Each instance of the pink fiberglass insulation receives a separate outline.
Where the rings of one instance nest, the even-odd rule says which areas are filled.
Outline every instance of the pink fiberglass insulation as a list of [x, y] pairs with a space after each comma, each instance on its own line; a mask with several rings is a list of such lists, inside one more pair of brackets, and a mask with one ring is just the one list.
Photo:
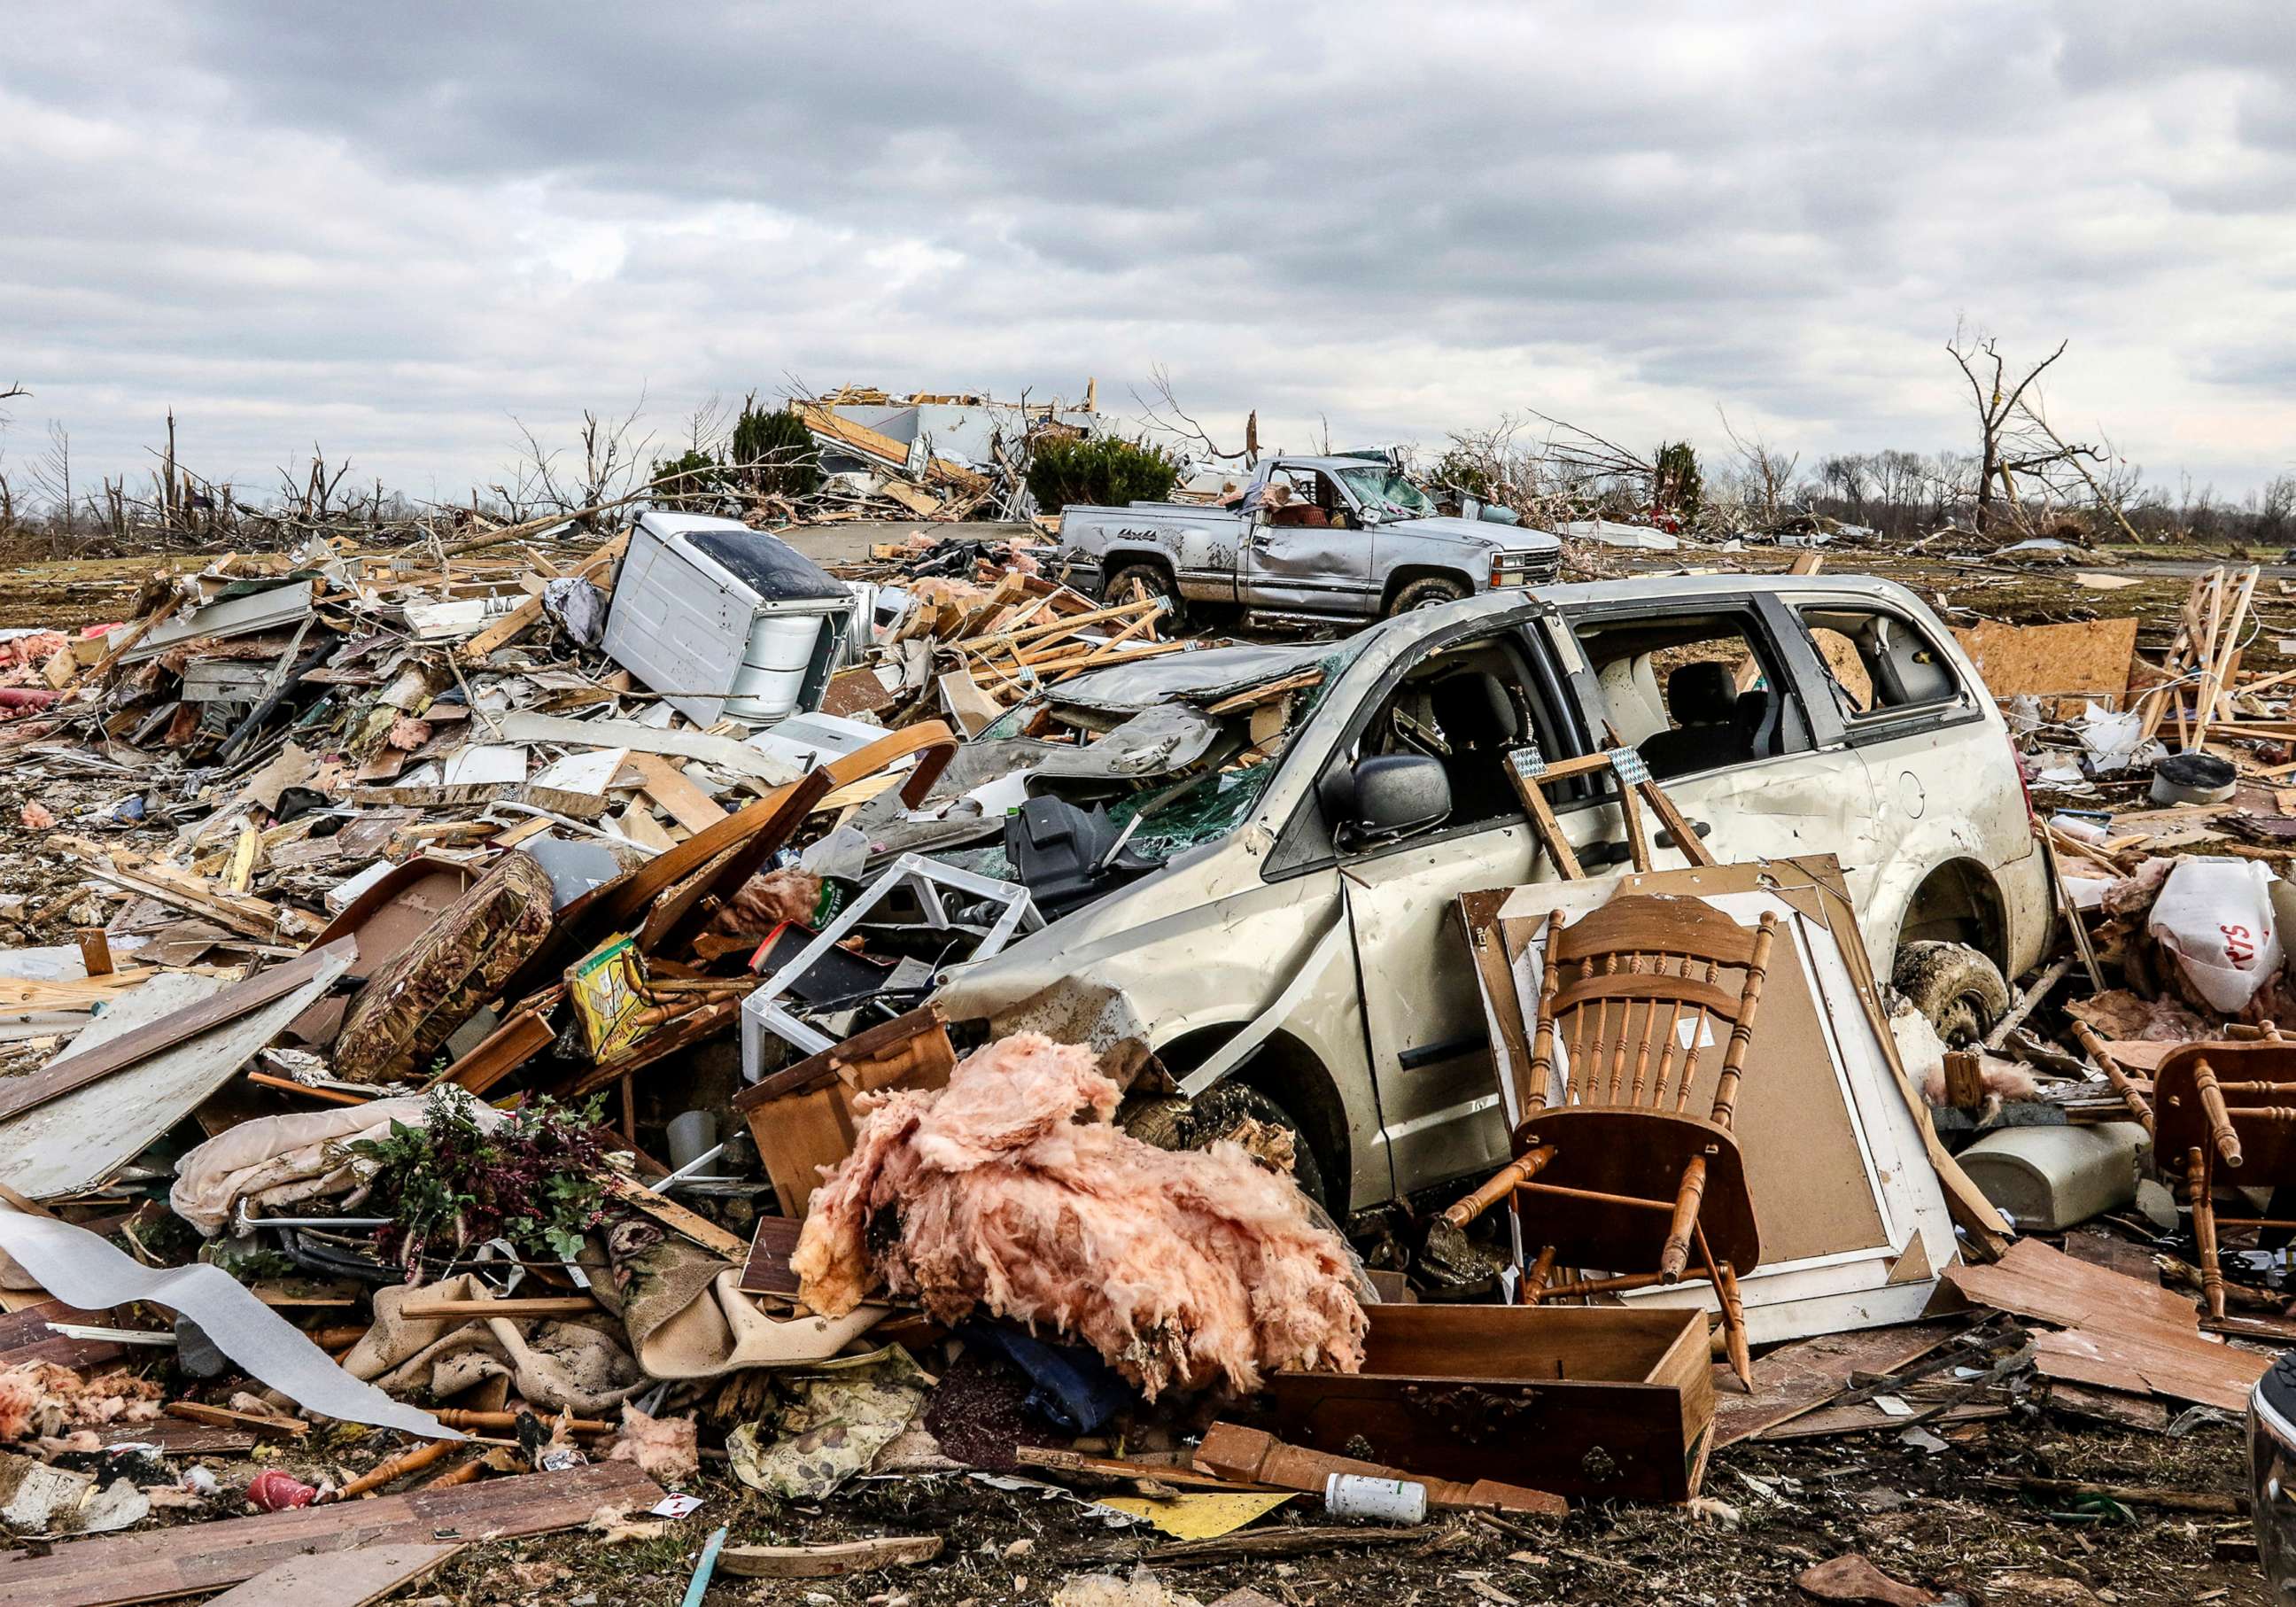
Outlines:
[[1264, 1371], [1286, 1366], [1358, 1371], [1366, 1319], [1356, 1298], [1349, 1254], [1337, 1234], [1316, 1225], [1295, 1185], [1257, 1166], [1240, 1145], [1223, 1141], [1202, 1152], [1166, 1152], [1135, 1139], [1111, 1124], [1121, 1094], [1088, 1050], [1026, 1032], [985, 1046], [958, 1063], [943, 1090], [889, 1093], [859, 1126], [855, 1150], [816, 1193], [792, 1261], [806, 1304], [832, 1317], [852, 1309], [881, 1279], [895, 1296], [918, 1298], [936, 1321], [957, 1323], [978, 1307], [1090, 1343], [1152, 1398], [1167, 1386], [1207, 1384], [1218, 1374], [1242, 1393], [1258, 1389]]

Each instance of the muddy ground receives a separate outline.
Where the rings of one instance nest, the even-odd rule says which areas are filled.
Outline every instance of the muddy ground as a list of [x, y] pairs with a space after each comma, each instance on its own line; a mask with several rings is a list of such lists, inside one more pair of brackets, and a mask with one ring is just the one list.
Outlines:
[[[1997, 1418], [1943, 1427], [1941, 1449], [1923, 1449], [1892, 1429], [1828, 1439], [1739, 1443], [1712, 1457], [1700, 1509], [1589, 1507], [1562, 1522], [1439, 1520], [1405, 1542], [1327, 1545], [1311, 1554], [1179, 1565], [1156, 1559], [1161, 1537], [1109, 1528], [1075, 1500], [947, 1474], [865, 1481], [813, 1508], [776, 1507], [711, 1465], [695, 1488], [703, 1508], [654, 1537], [610, 1544], [585, 1532], [474, 1546], [403, 1599], [589, 1607], [678, 1601], [704, 1537], [723, 1523], [735, 1544], [805, 1544], [883, 1534], [940, 1533], [948, 1545], [935, 1564], [849, 1579], [717, 1582], [707, 1601], [860, 1604], [1037, 1603], [1074, 1574], [1150, 1562], [1168, 1585], [1207, 1603], [1246, 1584], [1284, 1603], [1729, 1603], [1802, 1600], [1792, 1581], [1808, 1565], [1856, 1550], [1892, 1576], [1977, 1603], [2268, 1603], [2241, 1519], [2093, 1503], [2070, 1510], [2021, 1495], [2013, 1480], [2032, 1475], [2228, 1496], [2245, 1494], [2243, 1440], [2237, 1424], [2215, 1414], [2188, 1414], [2175, 1431], [2136, 1431], [2065, 1411], [2021, 1391]], [[2028, 568], [1845, 550], [1827, 553], [1828, 569], [1898, 578], [1941, 607], [2024, 624], [2132, 614], [2148, 621], [2139, 649], [2159, 652], [2190, 582], [2191, 560]], [[82, 916], [81, 880], [13, 824], [23, 803], [43, 800], [62, 821], [121, 799], [133, 786], [95, 776], [45, 775], [0, 768], [0, 908], [12, 918], [0, 934], [8, 944], [60, 941]], [[0, 566], [0, 626], [73, 627], [121, 617], [152, 560]], [[341, 1479], [374, 1464], [388, 1439], [344, 1430], [323, 1445], [266, 1455], [263, 1464]], [[1598, 553], [1590, 567], [1620, 577], [1709, 563], [1774, 571], [1791, 555], [1759, 550], [1739, 555]], [[2296, 602], [2270, 574], [2257, 591], [2258, 633], [2246, 666], [2281, 668], [2280, 639], [2296, 637]], [[1300, 1496], [1275, 1518], [1277, 1525], [1322, 1524], [1320, 1501]], [[2136, 578], [2136, 586], [2097, 591], [2074, 578], [2079, 570]], [[226, 1484], [243, 1484], [252, 1464], [218, 1464]], [[834, 558], [866, 534], [836, 530]], [[1525, 1482], [1537, 1484], [1535, 1448], [1527, 1447]], [[133, 831], [151, 847], [163, 833], [148, 825]]]

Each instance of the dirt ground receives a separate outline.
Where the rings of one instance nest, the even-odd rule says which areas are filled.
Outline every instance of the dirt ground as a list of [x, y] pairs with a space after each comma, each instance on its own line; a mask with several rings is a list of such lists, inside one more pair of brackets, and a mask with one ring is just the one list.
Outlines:
[[[882, 1534], [941, 1533], [948, 1544], [936, 1563], [848, 1579], [755, 1581], [719, 1578], [706, 1601], [863, 1604], [1039, 1603], [1071, 1575], [1149, 1562], [1169, 1587], [1206, 1603], [1246, 1584], [1292, 1607], [1313, 1603], [1761, 1603], [1801, 1600], [1793, 1578], [1810, 1564], [1857, 1551], [1890, 1575], [1975, 1603], [2268, 1603], [2256, 1564], [2241, 1554], [2247, 1521], [2099, 1504], [2058, 1511], [2016, 1488], [2019, 1476], [2080, 1480], [2226, 1496], [2246, 1493], [2242, 1433], [2231, 1419], [2202, 1412], [2166, 1432], [2136, 1431], [2062, 1411], [2036, 1395], [2015, 1398], [1999, 1418], [1945, 1427], [1943, 1448], [1925, 1450], [1890, 1430], [1826, 1439], [1741, 1442], [1711, 1458], [1699, 1509], [1589, 1507], [1561, 1522], [1441, 1519], [1399, 1543], [1332, 1545], [1292, 1559], [1244, 1558], [1185, 1566], [1159, 1562], [1160, 1536], [1110, 1528], [1070, 1497], [947, 1474], [863, 1481], [815, 1508], [777, 1507], [713, 1466], [694, 1488], [702, 1509], [653, 1537], [610, 1546], [585, 1532], [472, 1546], [407, 1599], [594, 1607], [678, 1601], [705, 1536], [722, 1523], [734, 1544], [806, 1544]], [[1900, 579], [1938, 605], [2024, 624], [2132, 614], [2147, 621], [2139, 651], [2158, 652], [2191, 580], [2189, 562], [2028, 568], [1829, 552], [1827, 569]], [[89, 777], [64, 784], [0, 772], [0, 907], [13, 916], [8, 943], [58, 942], [74, 922], [77, 879], [14, 823], [20, 805], [38, 799], [63, 822], [82, 810], [107, 808], [133, 787]], [[70, 627], [119, 618], [153, 562], [123, 560], [0, 568], [0, 625]], [[386, 1438], [354, 1435], [265, 1458], [294, 1472], [335, 1474], [373, 1464]], [[2270, 575], [2258, 589], [2259, 630], [2247, 667], [2281, 668], [2280, 638], [2296, 636], [2296, 600]], [[1718, 562], [1775, 571], [1791, 554], [1759, 550], [1721, 561], [1702, 553], [1600, 555], [1605, 572], [1626, 575]], [[1278, 1524], [1324, 1524], [1319, 1499], [1300, 1496], [1276, 1516]], [[2135, 578], [2136, 586], [2095, 591], [2072, 578], [2077, 570]], [[845, 529], [832, 534], [840, 545], [871, 537]]]

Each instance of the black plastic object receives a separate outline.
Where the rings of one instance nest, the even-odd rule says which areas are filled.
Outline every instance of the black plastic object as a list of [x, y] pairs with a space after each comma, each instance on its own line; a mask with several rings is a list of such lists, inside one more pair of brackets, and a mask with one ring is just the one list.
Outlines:
[[2234, 784], [2237, 776], [2236, 767], [2231, 762], [2213, 755], [2188, 752], [2168, 755], [2155, 764], [2154, 773], [2177, 786], [2201, 791], [2211, 791]]
[[688, 531], [685, 537], [690, 545], [742, 580], [763, 599], [772, 601], [846, 599], [851, 595], [850, 590], [784, 541], [760, 532]]
[[[837, 1010], [858, 1004], [884, 990], [894, 969], [893, 964], [833, 945], [788, 985], [787, 991], [800, 1004], [816, 1011]], [[770, 976], [798, 957], [817, 934], [811, 930], [790, 922], [777, 930], [764, 956], [752, 966], [758, 974]]]
[[1086, 903], [1124, 881], [1159, 867], [1157, 862], [1116, 848], [1123, 831], [1099, 805], [1087, 811], [1064, 799], [1048, 796], [1030, 799], [1006, 818], [1004, 849], [1015, 877], [1029, 890], [1038, 912], [1049, 920]]

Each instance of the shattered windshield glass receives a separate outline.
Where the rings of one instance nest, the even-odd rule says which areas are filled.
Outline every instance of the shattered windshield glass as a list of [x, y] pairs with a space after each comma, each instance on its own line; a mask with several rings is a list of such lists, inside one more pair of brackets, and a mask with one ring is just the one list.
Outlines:
[[1365, 506], [1400, 518], [1434, 517], [1437, 509], [1423, 492], [1398, 471], [1382, 467], [1367, 466], [1358, 469], [1340, 470], [1340, 477]]

